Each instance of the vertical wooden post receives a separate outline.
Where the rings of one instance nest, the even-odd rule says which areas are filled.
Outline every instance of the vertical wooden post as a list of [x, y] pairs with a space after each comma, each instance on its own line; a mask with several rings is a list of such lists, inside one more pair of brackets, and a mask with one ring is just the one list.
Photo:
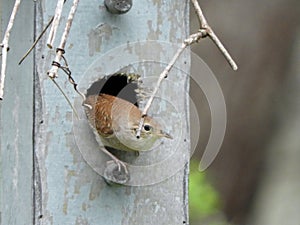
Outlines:
[[[188, 174], [188, 165], [183, 165], [180, 170], [174, 171], [174, 175], [156, 184], [144, 186], [109, 186], [103, 180], [84, 160], [75, 142], [72, 117], [72, 111], [60, 93], [48, 78], [46, 73], [49, 69], [55, 53], [46, 48], [46, 36], [36, 48], [35, 57], [35, 81], [32, 80], [32, 64], [27, 59], [28, 76], [24, 75], [24, 67], [18, 72], [8, 72], [11, 78], [16, 80], [10, 86], [18, 85], [17, 91], [20, 92], [20, 97], [15, 96], [15, 102], [10, 103], [12, 107], [23, 103], [28, 109], [24, 117], [24, 112], [12, 113], [6, 110], [10, 107], [2, 103], [1, 108], [1, 164], [2, 170], [1, 188], [2, 196], [1, 200], [2, 224], [76, 224], [103, 225], [110, 224], [114, 225], [179, 224], [188, 224], [187, 186]], [[107, 12], [103, 1], [90, 0], [80, 2], [66, 47], [66, 56], [73, 76], [76, 81], [80, 80], [93, 62], [108, 51], [126, 43], [147, 40], [159, 40], [178, 44], [189, 35], [189, 1], [167, 1], [145, 0], [133, 1], [133, 6], [128, 13], [121, 15], [114, 15]], [[188, 77], [184, 76], [171, 81], [176, 83], [176, 88], [167, 88], [166, 93], [172, 101], [183, 98], [180, 113], [180, 119], [182, 123], [179, 145], [188, 155], [189, 151], [188, 110]], [[35, 14], [35, 32], [39, 33], [54, 13], [56, 1], [36, 1]], [[61, 72], [57, 80], [66, 91], [72, 102], [77, 96], [67, 81], [65, 75]], [[8, 186], [5, 179], [11, 179], [10, 183], [29, 181], [21, 187], [17, 200], [12, 201], [17, 192]], [[62, 24], [66, 22], [67, 15], [72, 1], [65, 2]], [[157, 53], [159, 61], [166, 63], [167, 49]], [[34, 90], [29, 93], [23, 90], [26, 83], [34, 84]], [[29, 10], [33, 11], [33, 6], [23, 3], [23, 7], [30, 8], [21, 12], [25, 18]], [[8, 146], [15, 146], [19, 141], [23, 143], [15, 152], [9, 151]], [[25, 30], [30, 34], [29, 23], [20, 28]], [[33, 201], [31, 201], [31, 180], [33, 175]], [[57, 46], [60, 40], [59, 34], [53, 46]], [[158, 174], [166, 171], [153, 170], [152, 174]], [[14, 131], [19, 137], [9, 132], [4, 136], [6, 130]], [[142, 60], [143, 56], [136, 52], [136, 58]], [[188, 56], [181, 61], [188, 64], [189, 60]], [[34, 112], [32, 112], [32, 98], [34, 98]], [[19, 171], [11, 168], [17, 165], [20, 167]], [[7, 121], [13, 121], [14, 126], [9, 125]], [[15, 92], [7, 88], [6, 93]], [[21, 44], [15, 39], [15, 46]], [[10, 101], [7, 93], [5, 101]], [[15, 222], [11, 222], [11, 218], [17, 218]], [[58, 32], [61, 35], [63, 24]], [[143, 176], [152, 177], [150, 173]], [[19, 115], [18, 119], [10, 118]], [[19, 163], [14, 159], [18, 156]], [[17, 62], [16, 58], [10, 62]], [[12, 130], [15, 125], [17, 131]], [[22, 135], [27, 136], [19, 140]], [[17, 204], [20, 199], [21, 205]], [[20, 38], [20, 34], [15, 37]]]
[[[30, 45], [33, 39], [33, 2], [28, 2], [21, 5], [15, 21], [15, 24], [11, 32], [9, 44], [8, 60], [5, 84], [5, 95], [3, 101], [0, 102], [0, 194], [0, 225], [9, 224], [13, 225], [22, 224], [32, 224], [32, 167], [33, 163], [32, 150], [33, 140], [32, 136], [33, 118], [33, 110], [32, 106], [33, 100], [33, 59], [32, 54], [27, 60], [26, 64], [18, 66], [18, 61], [22, 55]], [[6, 28], [9, 17], [13, 7], [14, 1], [0, 0], [1, 32], [1, 39]]]

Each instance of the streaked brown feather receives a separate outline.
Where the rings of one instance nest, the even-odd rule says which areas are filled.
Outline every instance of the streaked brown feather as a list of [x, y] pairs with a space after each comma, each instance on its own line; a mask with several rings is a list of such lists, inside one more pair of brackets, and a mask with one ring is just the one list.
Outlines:
[[141, 112], [136, 106], [129, 102], [125, 100], [106, 94], [101, 94], [99, 95], [92, 95], [87, 97], [85, 103], [91, 105], [93, 109], [87, 108], [86, 109], [87, 116], [92, 126], [94, 126], [100, 135], [106, 137], [112, 135], [116, 126], [113, 130], [113, 119], [115, 120], [118, 115], [114, 115], [115, 118], [112, 118], [112, 107], [116, 107], [113, 112], [121, 112], [119, 113], [129, 112], [130, 117], [136, 118], [140, 118]]

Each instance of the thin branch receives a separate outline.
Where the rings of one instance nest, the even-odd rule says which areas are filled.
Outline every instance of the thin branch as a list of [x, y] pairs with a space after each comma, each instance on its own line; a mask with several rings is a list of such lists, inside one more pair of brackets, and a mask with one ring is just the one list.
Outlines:
[[49, 34], [48, 40], [47, 42], [47, 46], [52, 49], [56, 34], [59, 24], [62, 12], [63, 7], [65, 0], [58, 0], [53, 21]]
[[140, 138], [142, 128], [144, 124], [144, 120], [147, 115], [149, 109], [154, 99], [154, 98], [158, 91], [162, 81], [167, 77], [170, 71], [182, 53], [186, 48], [187, 47], [192, 44], [207, 36], [207, 33], [204, 31], [198, 31], [200, 32], [191, 35], [186, 39], [184, 41], [171, 60], [167, 66], [160, 75], [157, 82], [155, 87], [149, 99], [148, 100], [144, 109], [142, 112], [142, 117], [140, 121], [139, 126], [136, 133], [136, 138]]
[[237, 70], [238, 68], [236, 64], [232, 58], [229, 53], [221, 42], [212, 29], [208, 24], [206, 19], [199, 5], [197, 0], [192, 0], [195, 9], [198, 17], [200, 28], [198, 32], [191, 35], [185, 40], [184, 40], [182, 44], [170, 62], [164, 70], [160, 75], [156, 85], [153, 92], [148, 100], [144, 109], [142, 113], [142, 116], [140, 120], [139, 126], [136, 133], [136, 137], [139, 138], [141, 134], [141, 131], [143, 127], [145, 118], [149, 109], [160, 86], [164, 78], [167, 78], [169, 72], [172, 68], [178, 58], [186, 47], [191, 45], [194, 43], [198, 42], [203, 38], [209, 36], [210, 38], [216, 45], [229, 63], [233, 70]]
[[142, 113], [142, 117], [145, 117], [153, 101], [155, 96], [158, 91], [162, 81], [167, 77], [170, 71], [176, 62], [179, 57], [185, 49], [185, 48], [193, 43], [197, 42], [202, 38], [207, 36], [206, 32], [199, 32], [189, 36], [189, 38], [185, 39], [167, 66], [160, 75], [154, 90], [151, 95]]
[[237, 70], [238, 68], [237, 64], [235, 62], [232, 58], [229, 53], [216, 35], [212, 29], [208, 24], [206, 19], [205, 18], [203, 13], [197, 0], [191, 0], [196, 11], [197, 16], [198, 16], [200, 27], [200, 29], [204, 29], [207, 30], [208, 35], [213, 42], [214, 42], [226, 59], [232, 68], [233, 70]]
[[38, 42], [42, 37], [52, 23], [54, 18], [54, 15], [49, 21], [48, 23], [41, 33], [38, 37], [34, 42], [30, 48], [24, 55], [21, 59], [18, 64], [20, 65], [31, 52], [35, 47]]
[[238, 68], [237, 64], [235, 62], [231, 56], [222, 43], [211, 28], [209, 26], [208, 30], [208, 34], [210, 38], [216, 45], [224, 56], [227, 61], [230, 65], [235, 72]]
[[0, 100], [4, 99], [3, 98], [4, 92], [4, 86], [6, 69], [7, 59], [7, 53], [9, 48], [8, 44], [9, 40], [10, 32], [13, 26], [15, 17], [19, 7], [21, 0], [16, 0], [12, 11], [8, 25], [6, 31], [4, 35], [4, 38], [1, 44], [0, 45], [2, 48], [2, 61], [0, 79]]
[[[71, 104], [70, 101], [67, 96], [55, 81], [55, 79], [58, 75], [58, 69], [61, 68], [68, 76], [69, 81], [73, 86], [76, 92], [82, 97], [84, 103], [85, 99], [85, 95], [80, 92], [77, 88], [77, 84], [76, 83], [71, 75], [71, 71], [69, 69], [68, 63], [63, 55], [65, 52], [64, 48], [65, 48], [66, 43], [72, 24], [74, 17], [75, 14], [78, 6], [79, 0], [74, 0], [68, 16], [68, 19], [66, 24], [65, 29], [62, 35], [60, 44], [56, 51], [56, 55], [51, 67], [47, 74], [48, 74], [49, 78], [53, 81], [62, 93], [73, 110], [76, 115], [77, 115], [77, 113], [74, 108]], [[60, 62], [61, 60], [62, 59], [64, 60], [65, 66], [61, 66]]]
[[73, 106], [69, 99], [62, 89], [59, 85], [55, 80], [54, 78], [50, 78], [59, 90], [63, 95], [68, 103], [69, 105], [72, 109], [76, 117], [79, 118], [78, 114], [76, 110]]
[[191, 0], [196, 11], [198, 17], [199, 23], [201, 28], [207, 28], [208, 26], [208, 24], [206, 18], [205, 18], [203, 13], [198, 2], [198, 0]]
[[[47, 47], [52, 48], [53, 43], [55, 38], [57, 29], [59, 24], [59, 21], [61, 16], [62, 10], [61, 1], [58, 1], [57, 6], [55, 13], [55, 16], [52, 16], [46, 26], [38, 37], [30, 48], [21, 59], [19, 62], [19, 66], [21, 64], [30, 53], [35, 47], [38, 42], [42, 37], [48, 29], [52, 23], [51, 31], [50, 29], [48, 40], [47, 43]], [[53, 25], [54, 18], [55, 19], [57, 20], [54, 22], [57, 24]], [[65, 0], [62, 2], [64, 3], [67, 1]], [[56, 15], [56, 18], [55, 17]]]
[[58, 75], [58, 70], [60, 67], [60, 63], [59, 63], [64, 52], [62, 49], [57, 49], [54, 61], [53, 60], [52, 65], [50, 69], [47, 73], [49, 77], [53, 79], [57, 77]]
[[56, 55], [54, 61], [57, 63], [53, 63], [51, 68], [48, 72], [48, 76], [51, 78], [56, 78], [57, 76], [57, 72], [59, 68], [59, 63], [61, 59], [61, 57], [64, 53], [64, 50], [68, 36], [73, 20], [79, 1], [80, 0], [74, 0], [73, 3], [71, 10], [70, 10], [68, 18], [63, 35], [62, 35], [60, 44], [58, 48], [57, 47]]
[[[83, 101], [83, 103], [85, 102], [86, 98], [84, 94], [80, 92], [77, 88], [78, 84], [75, 81], [71, 74], [71, 72], [69, 68], [69, 66], [65, 57], [63, 55], [61, 56], [64, 61], [65, 65], [64, 67], [62, 66], [59, 67], [68, 75], [68, 79], [69, 83], [71, 83], [72, 84], [75, 91], [82, 97]], [[83, 105], [85, 105], [84, 103]]]
[[140, 138], [142, 128], [144, 124], [144, 119], [153, 101], [155, 96], [159, 89], [161, 82], [166, 78], [167, 78], [169, 71], [170, 71], [177, 60], [178, 58], [187, 46], [188, 45], [184, 42], [181, 46], [177, 51], [170, 62], [160, 75], [156, 85], [148, 101], [147, 102], [145, 107], [142, 113], [142, 117], [140, 121], [139, 126], [137, 130], [136, 137], [139, 138]]

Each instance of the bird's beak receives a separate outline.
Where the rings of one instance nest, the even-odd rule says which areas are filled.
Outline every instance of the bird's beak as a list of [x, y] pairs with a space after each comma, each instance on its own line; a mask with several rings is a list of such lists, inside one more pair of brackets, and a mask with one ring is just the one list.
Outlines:
[[173, 137], [169, 134], [161, 130], [160, 132], [160, 136], [163, 137], [171, 139], [173, 139]]

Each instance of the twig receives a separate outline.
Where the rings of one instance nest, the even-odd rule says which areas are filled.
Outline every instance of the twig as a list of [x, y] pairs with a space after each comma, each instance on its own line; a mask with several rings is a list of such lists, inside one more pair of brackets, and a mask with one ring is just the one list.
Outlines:
[[[52, 24], [51, 30], [50, 30], [48, 39], [47, 43], [47, 47], [52, 48], [53, 43], [56, 35], [57, 28], [59, 24], [60, 16], [61, 18], [62, 8], [60, 0], [57, 4], [57, 6], [55, 13], [55, 16], [52, 16], [46, 26], [38, 37], [30, 48], [21, 59], [19, 62], [19, 66], [30, 53], [35, 47], [38, 42], [42, 37], [50, 26]], [[53, 22], [55, 18], [56, 15], [56, 22], [55, 20], [56, 25], [53, 25]], [[64, 3], [67, 1], [65, 0], [62, 2]], [[59, 6], [59, 9], [57, 9], [58, 8]]]
[[191, 0], [196, 11], [198, 17], [199, 23], [201, 28], [207, 28], [208, 26], [208, 24], [206, 18], [205, 18], [203, 13], [198, 2], [198, 0]]
[[[64, 48], [65, 48], [66, 43], [72, 24], [74, 17], [75, 14], [78, 6], [79, 0], [74, 0], [71, 9], [69, 13], [68, 18], [63, 35], [62, 35], [60, 44], [56, 51], [56, 55], [51, 68], [47, 73], [50, 79], [52, 80], [62, 93], [63, 95], [66, 99], [68, 103], [71, 107], [76, 115], [77, 117], [77, 113], [67, 96], [60, 87], [55, 80], [55, 79], [58, 75], [58, 69], [60, 68], [68, 75], [68, 79], [69, 81], [73, 86], [75, 91], [82, 97], [84, 103], [85, 99], [85, 95], [80, 92], [77, 88], [77, 83], [76, 83], [71, 75], [71, 71], [69, 69], [68, 63], [63, 55], [65, 52]], [[60, 59], [64, 59], [65, 66], [61, 66], [60, 61], [62, 60]]]
[[208, 32], [210, 38], [216, 45], [224, 56], [227, 61], [230, 65], [235, 72], [238, 68], [237, 64], [235, 62], [232, 58], [231, 56], [222, 43], [211, 28], [210, 29], [209, 27]]
[[149, 99], [148, 100], [144, 109], [142, 112], [142, 117], [140, 121], [139, 126], [136, 133], [136, 138], [140, 138], [142, 128], [144, 124], [144, 120], [147, 115], [147, 113], [153, 101], [155, 96], [158, 91], [162, 81], [166, 78], [167, 78], [168, 74], [176, 62], [179, 57], [185, 49], [185, 48], [194, 43], [207, 36], [207, 33], [204, 31], [198, 31], [200, 32], [191, 35], [186, 39], [184, 41], [171, 60], [167, 66], [160, 75], [157, 82], [155, 87]]
[[71, 74], [71, 72], [68, 65], [66, 58], [63, 55], [61, 56], [64, 61], [65, 65], [64, 67], [62, 66], [59, 67], [68, 75], [68, 79], [69, 83], [71, 83], [72, 84], [75, 91], [82, 97], [83, 101], [83, 103], [85, 102], [86, 98], [84, 94], [80, 92], [77, 88], [78, 85], [75, 81]]
[[24, 55], [21, 59], [18, 64], [20, 65], [30, 53], [35, 47], [38, 42], [42, 37], [52, 23], [54, 18], [54, 15], [49, 21], [45, 28], [43, 30], [34, 42], [30, 48]]
[[170, 62], [164, 70], [160, 75], [156, 85], [153, 92], [148, 100], [144, 109], [142, 113], [142, 116], [140, 120], [139, 126], [136, 133], [136, 137], [139, 138], [141, 134], [141, 131], [143, 127], [145, 118], [149, 109], [160, 86], [164, 78], [167, 78], [169, 72], [172, 68], [178, 58], [186, 47], [192, 45], [192, 44], [200, 41], [200, 39], [209, 36], [212, 41], [214, 42], [226, 59], [231, 66], [233, 70], [237, 70], [238, 68], [236, 64], [217, 36], [208, 24], [199, 5], [197, 0], [191, 0], [194, 6], [199, 20], [200, 28], [198, 32], [191, 35], [185, 40], [184, 40], [182, 44]]
[[[78, 90], [77, 87], [78, 85], [73, 78], [66, 59], [62, 54], [61, 57], [64, 61], [65, 66], [59, 65], [58, 65], [60, 69], [62, 69], [68, 76], [68, 81], [72, 84], [75, 91], [82, 97], [83, 101], [83, 105], [90, 108], [91, 106], [87, 104], [84, 104], [84, 103], [86, 99], [85, 95]], [[71, 103], [71, 102], [68, 97], [63, 90], [55, 80], [55, 78], [49, 77], [52, 80], [59, 90], [63, 95], [66, 100], [72, 109], [76, 117], [79, 118], [76, 110]], [[54, 64], [56, 63], [54, 62], [53, 62]]]
[[48, 47], [52, 49], [56, 34], [59, 24], [62, 12], [63, 7], [65, 0], [58, 0], [52, 25], [50, 30], [48, 39], [47, 44]]
[[80, 0], [74, 0], [70, 11], [63, 35], [62, 35], [60, 44], [58, 48], [57, 47], [56, 55], [54, 61], [56, 63], [52, 63], [52, 67], [51, 68], [48, 72], [48, 76], [51, 78], [56, 78], [57, 76], [57, 72], [59, 68], [59, 63], [61, 59], [61, 58], [65, 51], [64, 50], [68, 36], [73, 20], [79, 1]]
[[238, 69], [238, 67], [237, 65], [232, 58], [229, 53], [216, 35], [212, 29], [208, 24], [206, 19], [205, 18], [203, 13], [197, 0], [191, 0], [196, 11], [199, 21], [200, 26], [200, 30], [202, 29], [206, 30], [208, 35], [213, 42], [214, 42], [226, 59], [234, 71]]
[[63, 95], [68, 103], [69, 105], [72, 109], [76, 117], [79, 118], [78, 114], [76, 110], [73, 106], [69, 99], [62, 89], [59, 85], [55, 80], [54, 78], [50, 78], [59, 90]]
[[8, 44], [9, 40], [10, 32], [13, 26], [15, 17], [19, 7], [21, 0], [16, 0], [12, 11], [8, 25], [2, 42], [0, 45], [2, 48], [2, 61], [0, 79], [0, 100], [4, 99], [3, 98], [4, 92], [4, 86], [6, 69], [7, 57], [7, 53], [9, 48]]

